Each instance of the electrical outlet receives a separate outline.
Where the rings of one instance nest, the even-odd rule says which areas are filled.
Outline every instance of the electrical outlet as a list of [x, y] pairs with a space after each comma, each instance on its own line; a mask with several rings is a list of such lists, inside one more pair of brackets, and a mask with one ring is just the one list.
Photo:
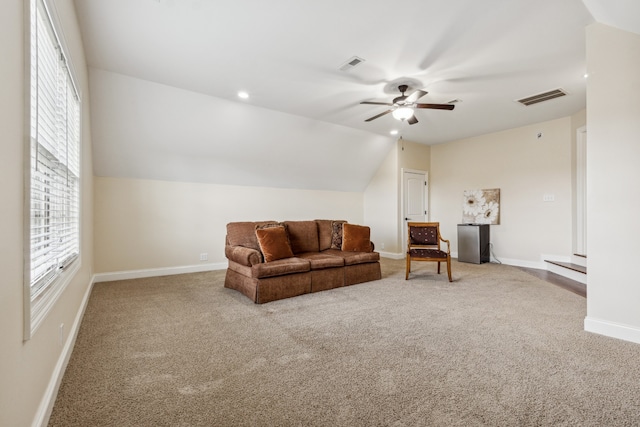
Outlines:
[[208, 253], [201, 253], [200, 256], [200, 261], [207, 261], [208, 259]]
[[64, 323], [61, 323], [59, 327], [59, 342], [60, 346], [64, 345]]
[[543, 197], [543, 201], [546, 202], [554, 202], [555, 200], [555, 196], [552, 194], [544, 194]]
[[385, 244], [383, 243], [381, 243], [381, 249], [384, 249], [385, 248]]

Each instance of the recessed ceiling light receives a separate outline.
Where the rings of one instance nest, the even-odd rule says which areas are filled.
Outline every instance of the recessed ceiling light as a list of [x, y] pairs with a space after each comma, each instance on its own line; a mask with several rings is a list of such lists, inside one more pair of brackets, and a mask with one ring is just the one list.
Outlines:
[[587, 73], [586, 72], [583, 76], [585, 79], [589, 77], [589, 74]]
[[392, 135], [396, 135], [398, 134], [398, 130], [391, 130], [390, 133]]
[[247, 99], [249, 98], [249, 94], [245, 91], [239, 91], [238, 93], [238, 97], [243, 99]]

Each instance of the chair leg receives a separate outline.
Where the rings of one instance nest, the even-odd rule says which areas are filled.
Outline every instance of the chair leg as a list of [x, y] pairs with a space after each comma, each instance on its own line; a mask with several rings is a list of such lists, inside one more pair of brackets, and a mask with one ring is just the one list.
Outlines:
[[447, 260], [447, 269], [449, 282], [452, 282], [451, 265], [451, 260], [449, 257]]
[[440, 274], [441, 270], [440, 269], [441, 265], [439, 264], [442, 264], [438, 261], [437, 273]]
[[411, 263], [410, 257], [407, 253], [406, 260], [406, 271], [405, 280], [408, 280], [409, 275], [410, 271]]

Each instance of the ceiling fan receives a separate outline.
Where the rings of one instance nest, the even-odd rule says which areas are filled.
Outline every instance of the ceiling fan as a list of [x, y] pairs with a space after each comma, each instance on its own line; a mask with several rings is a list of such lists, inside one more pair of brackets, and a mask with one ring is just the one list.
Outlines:
[[400, 85], [397, 89], [401, 92], [401, 96], [394, 98], [391, 103], [368, 101], [361, 102], [360, 104], [383, 105], [391, 106], [393, 108], [369, 118], [364, 121], [368, 122], [390, 113], [398, 120], [405, 120], [411, 125], [419, 122], [414, 113], [414, 109], [430, 109], [453, 110], [455, 106], [451, 104], [433, 104], [417, 103], [418, 99], [427, 94], [427, 91], [417, 90], [408, 96], [404, 94], [408, 89], [408, 85]]

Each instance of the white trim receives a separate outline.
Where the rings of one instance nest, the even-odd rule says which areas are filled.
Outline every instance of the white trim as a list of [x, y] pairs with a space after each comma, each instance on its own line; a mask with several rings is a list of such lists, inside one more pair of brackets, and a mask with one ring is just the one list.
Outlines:
[[499, 259], [500, 263], [507, 265], [519, 267], [531, 268], [538, 269], [545, 269], [544, 262], [537, 262], [533, 261], [505, 258], [500, 257]]
[[546, 254], [541, 254], [540, 260], [544, 263], [546, 260], [559, 262], [563, 262], [570, 263], [571, 261], [571, 257], [569, 256], [560, 255]]
[[640, 328], [625, 324], [595, 318], [587, 316], [584, 321], [584, 330], [590, 332], [639, 344], [640, 344]]
[[549, 263], [545, 263], [547, 264], [547, 270], [551, 272], [568, 278], [586, 285], [587, 283], [587, 274], [580, 272], [564, 267]]
[[587, 132], [586, 125], [577, 129], [576, 142], [576, 244], [575, 251], [580, 254], [586, 255], [587, 247], [587, 172]]
[[409, 173], [423, 175], [425, 180], [424, 193], [423, 208], [425, 209], [425, 213], [423, 216], [425, 222], [429, 220], [430, 215], [429, 194], [429, 171], [407, 168], [401, 168], [400, 171], [399, 183], [400, 189], [400, 216], [398, 224], [398, 242], [401, 247], [406, 247], [408, 229], [407, 224], [406, 203], [405, 174]]
[[562, 276], [586, 285], [587, 283], [587, 275], [583, 273], [543, 261], [552, 261], [569, 263], [573, 262], [573, 256], [548, 255], [542, 254], [541, 259], [544, 265], [542, 268], [551, 272]]
[[[571, 262], [571, 257], [555, 255], [546, 255], [542, 254], [539, 262], [534, 261], [505, 258], [499, 258], [500, 263], [502, 264], [519, 267], [530, 268], [549, 271], [586, 285], [587, 283], [587, 275], [583, 273], [551, 264], [544, 261], [547, 260], [561, 262]], [[453, 251], [451, 254], [452, 258], [458, 258], [458, 253]]]
[[65, 271], [57, 277], [53, 283], [37, 298], [33, 302], [29, 296], [29, 319], [25, 319], [25, 324], [27, 324], [26, 320], [29, 320], [29, 330], [25, 329], [25, 340], [30, 339], [36, 332], [50, 311], [56, 303], [68, 285], [76, 275], [80, 269], [81, 265], [81, 259], [77, 258], [68, 271]]
[[[530, 268], [541, 269], [546, 269], [545, 263], [541, 261], [539, 262], [524, 260], [505, 258], [500, 257], [498, 262], [491, 261], [490, 263], [501, 264], [513, 266]], [[451, 252], [451, 257], [457, 260], [458, 256], [458, 251], [454, 252]], [[484, 264], [490, 264], [488, 263], [481, 263]]]
[[72, 353], [78, 333], [95, 281], [95, 275], [88, 286], [73, 323], [71, 327], [62, 351], [55, 366], [49, 382], [32, 423], [32, 427], [38, 427], [47, 426], [54, 406], [61, 382]]
[[222, 263], [214, 263], [197, 265], [149, 269], [135, 270], [114, 272], [100, 273], [95, 274], [94, 277], [95, 283], [142, 278], [172, 275], [190, 273], [209, 271], [226, 269], [228, 265], [226, 261]]
[[[32, 61], [34, 54], [32, 42], [37, 35], [38, 27], [36, 25], [36, 34], [32, 34], [32, 15], [41, 16], [48, 34], [52, 36], [52, 44], [63, 52], [64, 66], [78, 103], [78, 168], [77, 211], [78, 215], [77, 236], [78, 254], [82, 253], [82, 232], [81, 227], [84, 213], [82, 209], [83, 195], [82, 191], [84, 171], [82, 164], [82, 116], [82, 104], [76, 84], [76, 79], [61, 28], [54, 2], [50, 0], [30, 0], [24, 2], [25, 66], [25, 97], [24, 180], [24, 213], [26, 219], [23, 223], [23, 290], [23, 337], [25, 341], [32, 338], [66, 287], [80, 269], [80, 256], [71, 265], [69, 270], [55, 268], [52, 275], [53, 279], [39, 295], [32, 296], [31, 224], [29, 218], [33, 209], [31, 204], [33, 191], [31, 156], [33, 134], [31, 127], [32, 104], [34, 84], [32, 80]], [[39, 140], [35, 139], [35, 150], [39, 151]], [[58, 67], [61, 58], [56, 58], [55, 62]], [[35, 55], [38, 56], [37, 45]], [[67, 158], [71, 157], [67, 152]]]
[[398, 260], [406, 258], [404, 253], [396, 253], [388, 252], [378, 251], [381, 257]]
[[579, 256], [573, 255], [569, 258], [571, 258], [571, 263], [579, 265], [585, 267], [587, 267], [587, 258]]

